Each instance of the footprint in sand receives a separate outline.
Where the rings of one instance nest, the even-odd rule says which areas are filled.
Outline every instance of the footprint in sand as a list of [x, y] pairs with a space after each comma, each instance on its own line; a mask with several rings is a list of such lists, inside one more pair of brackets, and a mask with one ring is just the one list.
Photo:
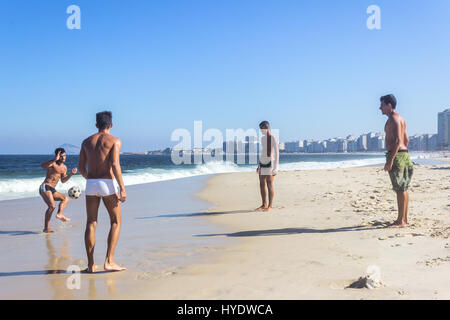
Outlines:
[[417, 261], [417, 264], [424, 264], [427, 266], [433, 267], [434, 266], [438, 266], [446, 262], [450, 262], [450, 256], [446, 256], [448, 257], [442, 258], [438, 257], [438, 258], [431, 259], [423, 261]]

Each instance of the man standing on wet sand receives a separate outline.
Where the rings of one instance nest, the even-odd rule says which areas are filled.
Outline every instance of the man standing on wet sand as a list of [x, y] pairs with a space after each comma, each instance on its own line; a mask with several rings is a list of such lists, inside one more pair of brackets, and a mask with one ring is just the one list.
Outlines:
[[68, 197], [65, 195], [56, 191], [56, 186], [60, 179], [62, 183], [67, 182], [72, 176], [77, 173], [77, 169], [75, 167], [68, 176], [67, 173], [67, 167], [63, 164], [66, 160], [66, 151], [62, 148], [57, 148], [55, 151], [55, 159], [42, 163], [41, 167], [47, 170], [46, 177], [39, 189], [39, 193], [47, 205], [48, 207], [45, 214], [45, 219], [43, 233], [51, 233], [55, 231], [49, 227], [49, 225], [51, 216], [56, 207], [55, 201], [60, 201], [58, 212], [55, 217], [63, 222], [67, 222], [71, 220], [64, 216], [63, 212], [69, 201]]
[[398, 219], [389, 227], [398, 228], [403, 228], [407, 226], [408, 222], [408, 209], [409, 197], [408, 190], [413, 173], [413, 163], [411, 162], [408, 150], [409, 139], [406, 130], [406, 122], [400, 114], [396, 112], [396, 107], [397, 101], [393, 94], [380, 97], [380, 109], [384, 115], [389, 116], [385, 126], [386, 140], [386, 163], [383, 170], [388, 171], [394, 190], [397, 194], [398, 212]]
[[108, 240], [108, 246], [104, 266], [105, 271], [121, 271], [127, 269], [115, 263], [114, 258], [114, 251], [119, 237], [121, 225], [121, 203], [126, 201], [126, 196], [125, 187], [123, 182], [119, 156], [120, 156], [121, 140], [109, 134], [112, 127], [112, 114], [108, 111], [104, 111], [96, 114], [96, 125], [98, 132], [83, 141], [80, 153], [79, 164], [80, 173], [87, 179], [85, 194], [86, 194], [86, 199], [87, 221], [85, 235], [85, 243], [88, 260], [88, 265], [87, 272], [92, 273], [96, 271], [96, 267], [94, 261], [95, 232], [97, 225], [98, 210], [100, 203], [101, 198], [110, 216], [111, 225]]
[[[279, 148], [277, 139], [270, 133], [270, 125], [268, 121], [264, 121], [259, 124], [259, 126], [263, 136], [261, 140], [260, 161], [256, 172], [259, 174], [260, 190], [262, 201], [262, 205], [255, 210], [257, 211], [269, 211], [273, 208], [272, 206], [274, 195], [274, 178], [278, 171], [279, 153]], [[269, 201], [267, 204], [267, 195], [268, 194]]]

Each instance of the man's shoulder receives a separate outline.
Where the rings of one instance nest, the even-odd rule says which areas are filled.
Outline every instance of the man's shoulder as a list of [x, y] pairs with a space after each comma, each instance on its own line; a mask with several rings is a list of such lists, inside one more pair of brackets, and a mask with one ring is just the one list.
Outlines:
[[385, 124], [389, 124], [400, 123], [402, 120], [403, 119], [400, 114], [396, 113], [388, 117], [387, 123]]
[[113, 139], [113, 143], [118, 146], [120, 147], [122, 142], [121, 139], [117, 137], [111, 136]]
[[82, 145], [82, 146], [85, 145], [85, 144], [90, 142], [96, 134], [94, 134], [90, 136], [83, 140]]
[[395, 121], [401, 121], [405, 119], [397, 112], [396, 112], [392, 115], [392, 119]]
[[110, 135], [111, 138], [116, 142], [121, 142], [120, 138]]

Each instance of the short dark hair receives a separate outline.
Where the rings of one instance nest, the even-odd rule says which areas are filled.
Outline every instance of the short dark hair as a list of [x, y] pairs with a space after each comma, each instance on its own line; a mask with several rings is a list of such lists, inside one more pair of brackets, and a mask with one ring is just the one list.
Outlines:
[[109, 111], [104, 111], [96, 114], [96, 124], [99, 130], [102, 130], [107, 129], [111, 126], [112, 122], [112, 113]]
[[61, 154], [65, 154], [66, 152], [64, 148], [58, 147], [60, 148], [56, 148], [54, 153], [56, 154], [54, 155], [57, 155], [59, 151]]
[[270, 125], [268, 121], [263, 121], [259, 124], [259, 128], [262, 129], [268, 129]]
[[385, 103], [386, 104], [391, 104], [392, 108], [395, 109], [397, 104], [397, 101], [394, 95], [392, 94], [387, 94], [389, 95], [382, 96], [380, 99], [380, 101]]

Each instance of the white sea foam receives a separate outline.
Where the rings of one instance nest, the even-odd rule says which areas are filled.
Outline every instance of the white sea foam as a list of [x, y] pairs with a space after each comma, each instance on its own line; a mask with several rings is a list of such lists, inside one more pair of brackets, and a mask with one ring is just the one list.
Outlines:
[[[123, 177], [125, 185], [132, 185], [183, 178], [195, 176], [234, 172], [250, 172], [255, 171], [257, 165], [249, 166], [239, 166], [233, 163], [227, 162], [211, 162], [188, 168], [181, 166], [175, 168], [161, 169], [148, 168], [135, 170], [131, 172], [124, 173]], [[318, 161], [283, 163], [279, 164], [279, 171], [308, 170], [312, 170], [342, 168], [346, 168], [382, 164], [386, 160], [382, 155], [380, 157], [329, 162], [322, 161]], [[6, 179], [0, 180], [0, 200], [14, 199], [39, 196], [38, 189], [44, 178], [26, 178], [22, 179]], [[79, 175], [73, 177], [65, 184], [59, 183], [56, 188], [59, 192], [66, 193], [73, 186], [79, 186], [83, 192], [85, 188], [85, 179]], [[422, 159], [431, 157], [427, 154], [413, 154], [411, 159]]]

